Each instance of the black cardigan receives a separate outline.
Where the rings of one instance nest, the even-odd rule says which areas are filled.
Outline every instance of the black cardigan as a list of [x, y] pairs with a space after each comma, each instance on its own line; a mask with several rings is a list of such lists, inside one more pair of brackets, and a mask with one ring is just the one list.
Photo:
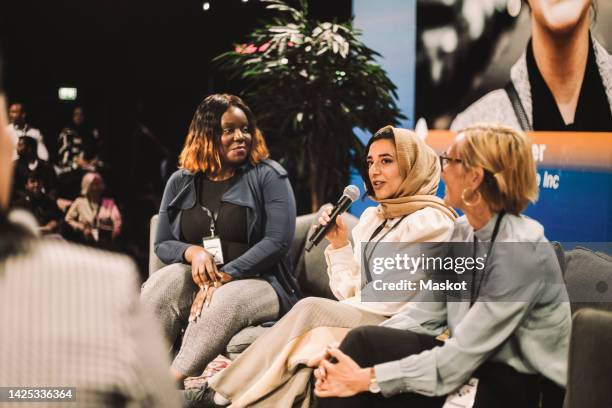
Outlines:
[[[247, 163], [237, 169], [238, 181], [222, 196], [222, 201], [247, 207], [248, 239], [249, 250], [220, 269], [235, 279], [262, 278], [269, 282], [277, 292], [281, 308], [281, 314], [287, 312], [301, 296], [291, 265], [289, 250], [295, 231], [296, 209], [294, 195], [285, 169], [275, 161], [265, 160], [256, 166]], [[167, 264], [184, 262], [184, 253], [191, 244], [180, 241], [181, 211], [193, 208], [197, 202], [195, 180], [195, 174], [185, 170], [178, 170], [170, 178], [166, 186], [160, 208], [158, 226], [155, 242], [155, 252], [160, 259]]]

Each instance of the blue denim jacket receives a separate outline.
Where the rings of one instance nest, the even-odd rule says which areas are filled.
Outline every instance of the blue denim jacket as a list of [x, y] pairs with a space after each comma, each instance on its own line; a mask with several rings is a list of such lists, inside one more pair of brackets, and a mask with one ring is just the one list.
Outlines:
[[[289, 251], [295, 232], [296, 210], [294, 195], [285, 169], [275, 161], [265, 160], [254, 167], [248, 162], [237, 170], [239, 178], [222, 196], [222, 201], [247, 207], [248, 239], [249, 250], [242, 255], [220, 268], [235, 279], [258, 278], [264, 279], [272, 285], [278, 295], [282, 313], [288, 311], [297, 301], [301, 295], [292, 270]], [[180, 241], [181, 219], [182, 211], [193, 208], [197, 204], [196, 189], [196, 180], [199, 174], [180, 169], [173, 174], [167, 183], [159, 211], [159, 222], [155, 242], [155, 253], [166, 264], [184, 262], [184, 253], [191, 244]]]

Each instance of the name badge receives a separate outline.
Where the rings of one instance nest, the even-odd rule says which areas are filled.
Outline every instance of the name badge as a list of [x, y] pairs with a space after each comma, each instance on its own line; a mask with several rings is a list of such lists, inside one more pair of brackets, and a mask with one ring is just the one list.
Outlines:
[[209, 252], [213, 257], [216, 265], [220, 265], [224, 264], [224, 260], [220, 238], [217, 235], [212, 237], [205, 237], [202, 239], [203, 245], [207, 252]]
[[444, 404], [442, 408], [472, 408], [474, 404], [479, 380], [476, 378], [470, 378], [467, 383], [463, 385], [457, 390], [451, 394], [448, 395]]

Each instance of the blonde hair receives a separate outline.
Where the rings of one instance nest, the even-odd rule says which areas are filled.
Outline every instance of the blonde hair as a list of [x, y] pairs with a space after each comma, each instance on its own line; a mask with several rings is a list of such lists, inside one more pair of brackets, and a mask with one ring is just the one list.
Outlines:
[[98, 180], [101, 184], [103, 191], [105, 187], [104, 181], [102, 177], [99, 173], [95, 172], [89, 172], [83, 176], [81, 183], [81, 196], [87, 197], [89, 193], [90, 187], [94, 180]]
[[494, 212], [498, 212], [502, 210], [512, 214], [518, 215], [531, 203], [536, 202], [538, 197], [538, 188], [536, 174], [536, 168], [531, 148], [531, 142], [525, 134], [503, 125], [477, 124], [466, 128], [457, 133], [464, 135], [465, 141], [458, 150], [465, 168], [481, 167], [484, 169], [484, 178], [478, 190]]

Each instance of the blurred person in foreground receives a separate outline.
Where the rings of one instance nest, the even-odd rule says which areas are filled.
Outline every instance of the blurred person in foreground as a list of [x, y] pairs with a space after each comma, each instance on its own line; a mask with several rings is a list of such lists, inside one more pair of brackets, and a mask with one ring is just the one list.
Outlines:
[[504, 90], [496, 90], [486, 95], [457, 116], [450, 128], [455, 131], [478, 122], [494, 122], [506, 124], [516, 129], [542, 131], [612, 131], [612, 58], [603, 46], [594, 39], [589, 29], [592, 15], [596, 15], [596, 0], [527, 0], [531, 13], [531, 39], [524, 54], [511, 69], [511, 80]]
[[205, 98], [196, 109], [179, 159], [180, 167], [167, 182], [159, 212], [159, 219], [154, 251], [167, 266], [152, 274], [143, 286], [141, 296], [144, 303], [155, 311], [169, 343], [174, 344], [185, 327], [181, 344], [170, 370], [180, 384], [188, 376], [199, 376], [210, 362], [225, 349], [231, 338], [244, 328], [275, 320], [289, 310], [301, 296], [292, 272], [288, 251], [294, 236], [296, 217], [295, 200], [286, 170], [279, 164], [269, 159], [268, 151], [251, 109], [236, 95], [214, 94]]
[[[133, 264], [128, 258], [54, 240], [41, 240], [23, 226], [13, 223], [7, 216], [12, 170], [12, 143], [5, 131], [6, 121], [4, 99], [0, 89], [0, 328], [0, 385], [4, 387], [74, 387], [73, 395], [77, 400], [46, 403], [59, 407], [85, 406], [92, 407], [128, 406], [141, 407], [178, 407], [180, 401], [167, 374], [163, 339], [151, 316], [142, 309], [137, 296], [137, 273]], [[16, 404], [22, 406], [42, 406], [40, 402]]]
[[81, 183], [81, 196], [74, 201], [70, 207], [65, 217], [66, 222], [83, 242], [89, 243], [103, 247], [110, 247], [113, 242], [120, 236], [122, 229], [122, 217], [118, 208], [113, 199], [104, 197], [105, 188], [104, 181], [99, 173], [88, 173], [84, 176]]
[[[44, 138], [39, 129], [30, 126], [26, 121], [27, 114], [24, 103], [17, 102], [10, 104], [9, 111], [9, 124], [6, 129], [16, 148], [20, 138], [26, 136], [36, 140], [36, 151], [37, 155], [41, 160], [48, 161], [49, 159], [49, 155], [48, 150], [44, 142]], [[18, 156], [18, 152], [16, 149], [13, 154], [13, 159], [16, 160]]]
[[[352, 232], [355, 249], [349, 241], [349, 231], [340, 217], [336, 219], [336, 225], [325, 235], [331, 244], [325, 249], [330, 288], [338, 300], [310, 297], [302, 300], [268, 332], [259, 338], [225, 370], [209, 380], [209, 384], [218, 394], [214, 399], [216, 403], [231, 402], [233, 406], [268, 407], [310, 406], [311, 398], [310, 381], [313, 369], [304, 364], [332, 342], [341, 341], [351, 328], [380, 323], [403, 310], [411, 298], [410, 294], [392, 299], [383, 295], [372, 296], [374, 285], [371, 278], [362, 279], [364, 250], [372, 258], [379, 242], [394, 243], [393, 250], [409, 253], [424, 250], [414, 243], [429, 242], [445, 242], [451, 237], [456, 212], [435, 196], [441, 176], [438, 156], [413, 131], [387, 126], [378, 131], [370, 140], [367, 146], [362, 171], [368, 193], [379, 205], [365, 210]], [[330, 221], [329, 208], [322, 212], [319, 223], [325, 225]], [[411, 279], [413, 275], [405, 273], [401, 279]]]
[[[351, 331], [338, 348], [331, 347], [322, 355], [309, 363], [317, 365], [315, 392], [320, 407], [443, 407], [446, 395], [455, 391], [473, 377], [478, 379], [474, 407], [540, 407], [540, 393], [546, 389], [545, 401], [556, 407], [561, 406], [567, 377], [568, 344], [571, 325], [570, 307], [558, 260], [539, 223], [521, 214], [528, 204], [536, 200], [538, 193], [531, 144], [525, 135], [508, 127], [479, 125], [462, 130], [448, 152], [442, 155], [442, 178], [446, 187], [445, 202], [466, 214], [456, 220], [452, 241], [469, 243], [474, 255], [487, 256], [482, 271], [472, 270], [473, 282], [465, 297], [457, 298], [455, 294], [442, 293], [439, 301], [410, 302], [406, 310], [378, 326], [363, 327]], [[446, 329], [450, 337], [444, 342], [435, 338]]]

